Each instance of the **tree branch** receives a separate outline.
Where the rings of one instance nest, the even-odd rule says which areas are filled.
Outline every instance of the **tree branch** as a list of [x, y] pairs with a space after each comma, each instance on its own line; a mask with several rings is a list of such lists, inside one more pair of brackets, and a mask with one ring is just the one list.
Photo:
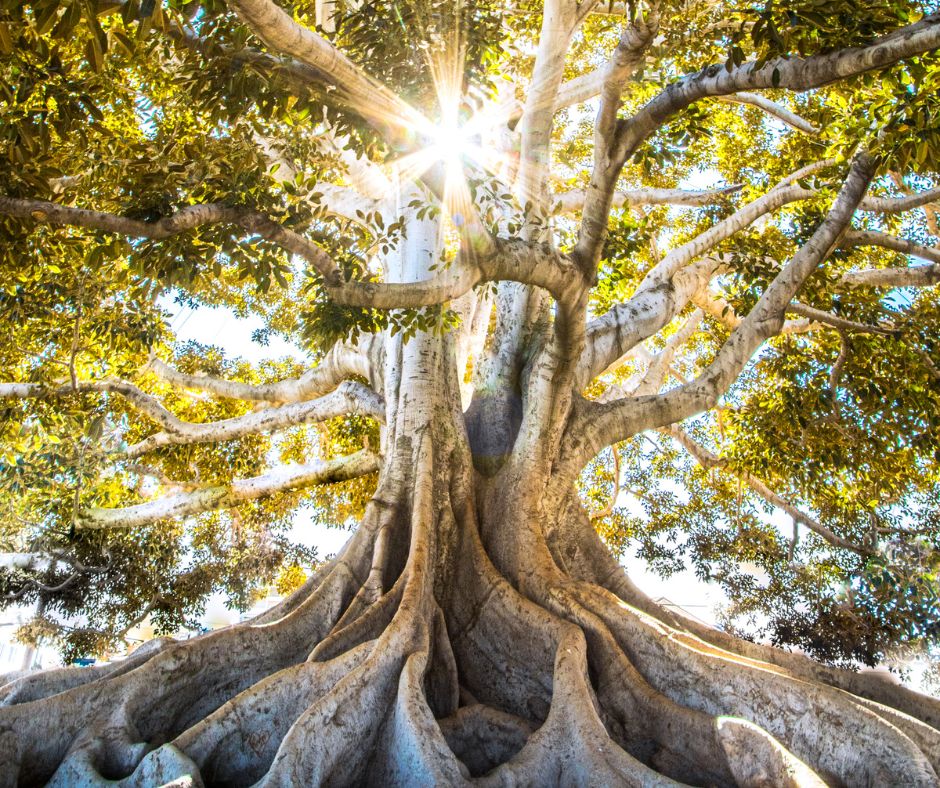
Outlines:
[[905, 239], [875, 231], [853, 231], [847, 233], [842, 242], [844, 248], [859, 246], [876, 246], [929, 261], [931, 265], [895, 268], [865, 269], [847, 272], [841, 278], [838, 284], [847, 287], [928, 287], [940, 283], [940, 250], [920, 245]]
[[750, 105], [758, 108], [796, 130], [811, 135], [818, 135], [820, 130], [807, 120], [780, 104], [758, 94], [747, 92], [740, 92], [729, 95], [718, 97], [719, 102]]
[[587, 0], [580, 6], [567, 0], [544, 0], [541, 25], [533, 69], [521, 120], [517, 127], [520, 149], [517, 182], [524, 203], [532, 202], [537, 206], [542, 205], [547, 197], [545, 186], [549, 169], [550, 141], [556, 95], [563, 76], [566, 55], [572, 35], [596, 0]]
[[162, 240], [203, 225], [220, 224], [232, 224], [254, 233], [309, 262], [324, 278], [328, 286], [340, 287], [342, 280], [339, 270], [330, 258], [319, 246], [261, 214], [244, 208], [235, 208], [215, 203], [187, 206], [170, 216], [154, 221], [141, 221], [109, 213], [65, 206], [52, 202], [0, 196], [0, 214], [55, 225], [67, 225], [103, 231], [125, 236]]
[[626, 398], [607, 404], [585, 403], [575, 426], [569, 430], [570, 451], [582, 465], [604, 447], [642, 431], [681, 421], [714, 406], [720, 397], [740, 374], [755, 352], [766, 340], [779, 332], [784, 322], [784, 312], [806, 279], [838, 245], [874, 174], [875, 164], [865, 153], [856, 156], [844, 185], [825, 219], [807, 243], [801, 247], [770, 284], [749, 314], [732, 333], [702, 374], [692, 381], [659, 395]]
[[[612, 208], [619, 208], [625, 205], [653, 205], [662, 204], [682, 206], [704, 206], [718, 203], [721, 199], [741, 190], [744, 184], [737, 184], [729, 186], [705, 190], [694, 190], [655, 188], [645, 188], [617, 191], [612, 197]], [[573, 213], [582, 209], [587, 191], [582, 189], [566, 192], [556, 197], [557, 210], [562, 213]]]
[[360, 350], [338, 342], [331, 348], [317, 366], [305, 372], [299, 377], [266, 384], [251, 384], [228, 380], [201, 374], [182, 373], [155, 356], [151, 357], [148, 366], [158, 377], [170, 384], [178, 387], [205, 391], [219, 397], [279, 404], [304, 401], [330, 392], [345, 380], [353, 376], [361, 376], [370, 380], [371, 366], [369, 362], [370, 349]]
[[79, 381], [53, 388], [37, 383], [0, 383], [0, 399], [27, 399], [47, 397], [61, 397], [83, 392], [115, 393], [121, 396], [136, 410], [148, 416], [165, 429], [172, 432], [186, 424], [167, 409], [154, 397], [146, 393], [130, 382], [116, 379], [99, 381]]
[[231, 0], [230, 4], [245, 23], [267, 46], [280, 53], [290, 56], [314, 69], [325, 86], [334, 88], [345, 105], [364, 118], [380, 132], [394, 142], [411, 128], [420, 127], [424, 121], [423, 117], [392, 91], [364, 71], [324, 38], [292, 19], [290, 15], [271, 0]]
[[808, 57], [782, 57], [771, 60], [760, 66], [753, 61], [728, 69], [722, 64], [715, 64], [670, 85], [630, 118], [619, 121], [616, 139], [609, 152], [609, 164], [601, 169], [596, 168], [589, 190], [592, 195], [586, 208], [573, 255], [586, 265], [597, 266], [606, 234], [610, 202], [622, 166], [646, 139], [678, 112], [702, 98], [724, 96], [746, 91], [774, 88], [805, 91], [853, 76], [888, 66], [902, 60], [940, 47], [940, 14], [932, 14], [913, 24], [876, 39], [866, 46], [854, 47]]
[[600, 104], [595, 123], [594, 141], [595, 149], [595, 167], [605, 166], [606, 150], [615, 132], [617, 117], [622, 101], [622, 93], [624, 84], [642, 62], [644, 54], [652, 42], [658, 29], [659, 18], [657, 5], [653, 5], [644, 18], [624, 25], [619, 42], [606, 67], [600, 89]]
[[879, 334], [884, 335], [893, 335], [897, 332], [893, 328], [852, 321], [838, 316], [794, 301], [787, 306], [786, 311], [798, 314], [813, 321], [844, 331]]
[[128, 528], [148, 525], [170, 517], [182, 517], [235, 506], [245, 501], [268, 497], [278, 493], [302, 488], [317, 484], [327, 484], [347, 480], [379, 471], [381, 458], [365, 450], [354, 454], [328, 461], [303, 465], [287, 466], [264, 475], [236, 481], [228, 485], [221, 485], [163, 497], [144, 503], [117, 509], [91, 508], [80, 513], [76, 525], [79, 529]]
[[383, 421], [385, 413], [383, 399], [365, 385], [352, 381], [345, 381], [333, 392], [313, 401], [296, 403], [250, 413], [243, 416], [207, 423], [178, 422], [173, 430], [154, 434], [127, 449], [125, 456], [131, 460], [159, 448], [172, 445], [229, 441], [246, 435], [267, 433], [284, 428], [323, 421], [350, 413], [362, 413]]
[[625, 303], [619, 304], [588, 324], [586, 345], [576, 377], [576, 385], [581, 389], [626, 353], [633, 345], [657, 332], [678, 314], [695, 292], [701, 290], [718, 265], [717, 261], [695, 270], [678, 282], [674, 279], [682, 267], [768, 213], [794, 201], [811, 198], [815, 193], [794, 183], [776, 187], [686, 243], [670, 251], [644, 278], [634, 295]]
[[867, 196], [860, 205], [860, 210], [885, 213], [898, 213], [922, 207], [940, 199], [940, 188], [917, 193], [913, 193], [899, 198], [892, 198]]
[[[720, 295], [707, 288], [702, 288], [692, 295], [691, 302], [703, 310], [730, 330], [734, 330], [740, 324], [742, 319], [728, 302]], [[786, 320], [781, 329], [780, 334], [796, 334], [805, 333], [820, 328], [820, 324], [810, 319], [805, 318], [797, 320]]]

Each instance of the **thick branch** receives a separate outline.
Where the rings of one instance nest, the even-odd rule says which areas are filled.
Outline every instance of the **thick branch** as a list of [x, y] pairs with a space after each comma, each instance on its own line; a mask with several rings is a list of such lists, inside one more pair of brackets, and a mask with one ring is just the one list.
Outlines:
[[[743, 189], [743, 183], [730, 186], [705, 190], [694, 190], [655, 188], [645, 188], [617, 191], [612, 198], [612, 207], [619, 208], [625, 205], [652, 205], [663, 204], [681, 206], [702, 206], [715, 204], [725, 197]], [[586, 194], [585, 190], [575, 190], [559, 195], [556, 199], [557, 210], [562, 213], [573, 213], [582, 210]]]
[[816, 136], [820, 130], [811, 123], [782, 105], [772, 101], [758, 94], [747, 92], [739, 92], [726, 96], [721, 96], [718, 100], [727, 103], [732, 103], [750, 105], [757, 107], [766, 113], [776, 118], [797, 131]]
[[940, 189], [933, 189], [922, 192], [914, 193], [898, 198], [892, 198], [867, 196], [859, 206], [861, 210], [885, 213], [899, 213], [927, 205], [940, 199]]
[[841, 278], [838, 284], [848, 287], [928, 287], [940, 283], [940, 249], [920, 245], [906, 239], [875, 231], [852, 231], [847, 233], [842, 243], [842, 247], [869, 246], [876, 246], [929, 261], [931, 265], [898, 268], [866, 269], [847, 272]]
[[342, 381], [354, 376], [371, 377], [368, 354], [343, 344], [336, 344], [316, 366], [298, 377], [267, 384], [251, 384], [227, 380], [206, 375], [182, 373], [154, 356], [149, 363], [150, 369], [162, 379], [174, 386], [208, 392], [216, 396], [243, 400], [276, 403], [300, 402], [327, 393], [337, 387]]
[[755, 222], [761, 217], [795, 201], [812, 198], [815, 193], [796, 185], [789, 185], [774, 188], [761, 197], [744, 206], [730, 216], [714, 225], [691, 240], [672, 250], [646, 275], [642, 286], [655, 286], [669, 280], [680, 268]]
[[[738, 376], [762, 343], [779, 332], [784, 322], [784, 312], [806, 279], [838, 245], [874, 173], [874, 163], [867, 154], [859, 154], [854, 161], [847, 179], [826, 218], [806, 244], [801, 247], [768, 287], [750, 313], [733, 332], [701, 375], [694, 380], [660, 395], [626, 398], [613, 403], [586, 406], [575, 430], [571, 431], [572, 439], [584, 444], [578, 456], [582, 463], [594, 456], [603, 446], [620, 441], [640, 431], [679, 422], [712, 407]], [[582, 428], [583, 436], [573, 437]]]
[[681, 312], [697, 292], [702, 291], [721, 264], [718, 260], [706, 258], [677, 273], [670, 282], [639, 289], [627, 302], [614, 306], [603, 315], [588, 324], [584, 351], [578, 363], [574, 386], [581, 391], [595, 378], [617, 364], [622, 357], [641, 342], [657, 333]]
[[328, 285], [339, 285], [341, 278], [339, 271], [328, 255], [317, 245], [258, 212], [211, 203], [184, 207], [174, 214], [151, 222], [137, 220], [109, 213], [65, 206], [53, 202], [5, 197], [0, 196], [0, 214], [55, 225], [69, 225], [127, 236], [162, 240], [203, 225], [220, 224], [232, 224], [254, 233], [290, 252], [300, 256], [312, 265], [324, 278]]
[[492, 251], [487, 254], [461, 254], [448, 268], [425, 280], [403, 283], [348, 283], [330, 292], [334, 300], [344, 304], [381, 309], [416, 308], [440, 304], [457, 299], [479, 284], [490, 281], [513, 281], [542, 288], [552, 294], [559, 303], [571, 304], [587, 285], [571, 258], [542, 245], [516, 240], [492, 239]]
[[658, 127], [674, 114], [697, 100], [710, 96], [726, 96], [746, 90], [780, 88], [797, 91], [805, 91], [890, 65], [904, 59], [930, 51], [940, 46], [940, 14], [932, 14], [917, 22], [874, 40], [871, 44], [803, 58], [797, 57], [775, 58], [758, 67], [758, 63], [750, 62], [729, 70], [722, 65], [712, 65], [669, 86], [621, 126], [617, 159], [625, 158]]
[[392, 91], [365, 72], [325, 39], [296, 21], [272, 0], [232, 0], [230, 4], [245, 23], [268, 47], [280, 53], [290, 56], [316, 70], [325, 86], [335, 88], [343, 102], [384, 134], [397, 138], [410, 126], [422, 122], [421, 116]]
[[588, 325], [585, 351], [579, 365], [576, 384], [582, 388], [616, 361], [634, 345], [664, 327], [685, 305], [690, 297], [703, 286], [717, 266], [717, 262], [699, 268], [681, 281], [676, 281], [677, 272], [693, 260], [768, 213], [794, 201], [811, 198], [814, 193], [795, 184], [776, 187], [686, 243], [670, 251], [646, 276], [634, 295], [625, 303], [617, 305]]
[[606, 150], [616, 127], [617, 116], [622, 102], [621, 97], [624, 84], [642, 62], [644, 53], [652, 42], [658, 28], [658, 10], [655, 3], [646, 17], [624, 26], [617, 46], [606, 67], [600, 91], [600, 104], [595, 124], [594, 142], [595, 146], [595, 166], [604, 166]]
[[517, 127], [520, 147], [517, 183], [526, 203], [530, 201], [539, 206], [547, 199], [546, 186], [550, 162], [550, 140], [556, 95], [563, 76], [566, 55], [571, 37], [583, 19], [585, 11], [595, 4], [595, 0], [587, 0], [580, 8], [574, 3], [563, 0], [544, 0], [542, 18], [537, 51], [522, 118]]
[[[702, 288], [692, 295], [691, 302], [703, 310], [730, 330], [737, 328], [742, 319], [737, 313], [729, 302], [719, 294], [707, 288]], [[786, 320], [781, 329], [780, 334], [800, 334], [815, 330], [821, 327], [820, 323], [808, 318], [793, 320]]]
[[264, 475], [236, 481], [229, 485], [221, 485], [159, 498], [145, 503], [117, 509], [92, 508], [80, 513], [76, 526], [81, 529], [128, 528], [151, 524], [166, 518], [188, 516], [214, 510], [233, 507], [241, 502], [263, 498], [279, 493], [315, 485], [344, 481], [378, 471], [380, 467], [380, 457], [364, 450], [348, 456], [324, 462], [284, 467]]
[[296, 403], [250, 413], [243, 416], [207, 423], [192, 423], [179, 420], [171, 431], [157, 433], [126, 449], [127, 458], [136, 458], [161, 447], [172, 445], [229, 441], [246, 435], [266, 433], [287, 427], [318, 422], [350, 413], [363, 413], [381, 420], [385, 415], [383, 399], [365, 385], [352, 381], [346, 381], [331, 393], [313, 401]]
[[746, 91], [774, 88], [805, 91], [870, 71], [889, 66], [901, 60], [930, 51], [940, 46], [940, 14], [933, 14], [917, 22], [874, 40], [871, 44], [808, 57], [784, 57], [773, 59], [760, 66], [753, 61], [728, 70], [724, 65], [714, 64], [667, 87], [630, 118], [619, 122], [616, 141], [609, 151], [609, 165], [595, 171], [590, 188], [592, 197], [586, 206], [574, 255], [585, 262], [597, 263], [605, 236], [611, 198], [623, 164], [651, 134], [677, 113], [702, 98], [724, 96]]

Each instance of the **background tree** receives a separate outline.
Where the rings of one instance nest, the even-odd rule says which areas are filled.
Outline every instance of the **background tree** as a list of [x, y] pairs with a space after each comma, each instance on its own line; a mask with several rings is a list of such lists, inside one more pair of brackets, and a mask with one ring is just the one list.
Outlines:
[[[637, 538], [643, 554], [666, 573], [685, 559], [730, 590], [737, 615], [761, 617], [777, 642], [804, 645], [829, 661], [878, 660], [888, 647], [936, 643], [938, 419], [937, 252], [940, 15], [918, 3], [799, 2], [755, 8], [733, 3], [601, 3], [373, 2], [281, 6], [272, 1], [3, 4], [0, 19], [2, 373], [4, 600], [38, 604], [30, 636], [56, 638], [70, 654], [109, 648], [148, 615], [166, 633], [195, 617], [212, 589], [243, 605], [278, 572], [314, 559], [286, 536], [298, 506], [337, 522], [359, 519], [349, 543], [281, 604], [254, 620], [181, 643], [157, 639], [118, 664], [8, 677], [1, 696], [0, 749], [8, 782], [160, 784], [185, 777], [212, 784], [619, 783], [937, 785], [940, 766], [940, 704], [890, 683], [715, 631], [662, 609], [635, 588], [610, 552]], [[316, 363], [247, 364], [208, 346], [175, 342], [163, 305], [169, 296], [186, 305], [224, 305], [307, 347]], [[774, 507], [795, 521], [789, 539], [765, 522]], [[639, 504], [622, 511], [609, 504], [621, 488]]]

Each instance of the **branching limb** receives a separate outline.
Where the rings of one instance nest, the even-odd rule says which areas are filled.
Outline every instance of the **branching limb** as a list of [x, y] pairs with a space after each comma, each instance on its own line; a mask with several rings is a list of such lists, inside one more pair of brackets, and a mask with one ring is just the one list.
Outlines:
[[734, 331], [702, 374], [694, 380], [660, 395], [626, 398], [613, 403], [586, 405], [569, 432], [569, 440], [580, 445], [576, 448], [571, 445], [573, 461], [579, 463], [578, 469], [604, 446], [624, 439], [641, 431], [678, 422], [712, 407], [743, 370], [762, 343], [779, 332], [784, 322], [784, 312], [806, 279], [838, 245], [874, 173], [875, 163], [866, 153], [856, 155], [845, 183], [826, 218], [806, 244], [800, 248], [767, 288], [753, 309]]
[[380, 420], [384, 419], [385, 410], [382, 398], [369, 388], [355, 381], [344, 381], [336, 390], [316, 400], [285, 405], [280, 407], [262, 410], [237, 417], [208, 423], [194, 423], [178, 420], [173, 430], [154, 434], [127, 449], [125, 456], [129, 458], [137, 458], [158, 448], [172, 445], [229, 441], [246, 435], [266, 433], [287, 427], [318, 422], [350, 413], [363, 413]]
[[487, 254], [472, 253], [460, 255], [448, 268], [425, 280], [403, 283], [377, 283], [351, 282], [329, 292], [334, 300], [347, 305], [385, 309], [416, 308], [440, 304], [457, 299], [479, 284], [490, 281], [513, 281], [542, 288], [552, 294], [560, 304], [570, 304], [580, 296], [587, 284], [569, 256], [558, 253], [542, 245], [516, 240], [506, 240], [493, 238], [491, 252]]
[[681, 281], [677, 281], [677, 273], [695, 259], [767, 214], [791, 202], [811, 198], [815, 193], [794, 183], [776, 187], [686, 243], [670, 251], [646, 276], [634, 295], [626, 303], [618, 305], [588, 324], [586, 347], [578, 369], [576, 385], [582, 388], [618, 360], [635, 344], [660, 330], [679, 313], [693, 294], [703, 288], [720, 263], [716, 260], [713, 264], [696, 269]]
[[806, 119], [793, 112], [786, 107], [765, 97], [758, 94], [747, 92], [739, 92], [725, 96], [721, 96], [718, 100], [727, 103], [742, 104], [754, 106], [758, 108], [796, 130], [811, 135], [817, 135], [820, 130]]
[[641, 342], [656, 334], [681, 312], [696, 293], [702, 291], [722, 264], [715, 258], [705, 258], [679, 272], [671, 282], [653, 287], [642, 287], [625, 303], [616, 305], [603, 315], [588, 324], [585, 348], [575, 373], [575, 389], [582, 390], [595, 378], [609, 369], [616, 367], [624, 356]]
[[[171, 385], [182, 388], [204, 391], [220, 397], [279, 404], [304, 401], [327, 393], [352, 376], [361, 376], [371, 380], [371, 367], [369, 359], [373, 348], [356, 348], [338, 342], [324, 357], [317, 366], [307, 371], [298, 377], [267, 384], [253, 384], [238, 382], [201, 374], [182, 373], [155, 356], [151, 357], [148, 366], [160, 378]], [[370, 345], [378, 341], [369, 336], [368, 341]]]
[[567, 50], [572, 36], [596, 0], [588, 0], [580, 5], [566, 0], [545, 0], [537, 51], [522, 117], [517, 127], [519, 135], [520, 155], [517, 179], [519, 191], [524, 195], [524, 201], [540, 205], [547, 196], [545, 189], [549, 170], [550, 140], [556, 96], [562, 80]]
[[848, 272], [841, 278], [840, 283], [849, 287], [930, 287], [940, 284], [940, 263], [931, 265], [915, 266], [904, 268], [870, 269]]
[[[871, 549], [842, 538], [775, 492], [762, 481], [750, 474], [745, 473], [738, 476], [751, 489], [767, 502], [787, 513], [795, 521], [801, 524], [821, 537], [832, 546], [851, 551], [863, 556], [872, 555]], [[675, 425], [659, 428], [660, 432], [674, 439], [706, 470], [724, 469], [726, 464], [723, 459], [692, 439], [688, 433]]]
[[593, 167], [591, 179], [584, 197], [578, 242], [572, 255], [579, 263], [586, 276], [594, 280], [603, 242], [607, 232], [607, 223], [616, 182], [623, 163], [615, 161], [612, 155], [618, 133], [617, 114], [621, 105], [622, 88], [627, 78], [642, 61], [643, 54], [650, 45], [658, 27], [658, 9], [654, 4], [648, 12], [648, 18], [639, 20], [633, 24], [625, 26], [618, 46], [604, 73], [601, 85], [601, 102], [595, 126]]
[[280, 53], [290, 56], [314, 69], [325, 86], [335, 88], [343, 102], [384, 134], [396, 139], [410, 125], [420, 120], [420, 115], [392, 91], [367, 74], [328, 41], [296, 21], [272, 0], [233, 0], [230, 4], [245, 23], [267, 46]]
[[607, 66], [602, 66], [592, 71], [565, 82], [560, 86], [553, 109], [556, 112], [561, 109], [582, 103], [598, 95], [604, 83]]
[[117, 509], [91, 508], [80, 513], [77, 522], [78, 529], [128, 528], [151, 524], [170, 517], [182, 517], [234, 506], [245, 501], [268, 497], [277, 493], [315, 485], [344, 481], [378, 471], [380, 467], [380, 457], [364, 450], [354, 454], [324, 462], [284, 467], [263, 475], [236, 481], [232, 483], [159, 498], [149, 502]]
[[[786, 307], [786, 312], [801, 315], [802, 319], [789, 319], [785, 321], [779, 333], [786, 334], [808, 333], [828, 327], [846, 331], [890, 335], [895, 334], [895, 329], [889, 326], [875, 325], [849, 320], [825, 311], [808, 306], [795, 301]], [[691, 300], [730, 330], [737, 328], [742, 319], [728, 302], [720, 295], [709, 290], [694, 294]]]
[[665, 345], [657, 354], [649, 354], [641, 344], [637, 349], [643, 348], [643, 352], [649, 356], [646, 369], [633, 376], [621, 386], [613, 386], [597, 400], [602, 402], [611, 401], [623, 396], [639, 396], [658, 393], [669, 373], [677, 351], [686, 344], [698, 330], [704, 315], [703, 309], [696, 309], [666, 341]]
[[773, 88], [805, 91], [870, 71], [886, 67], [902, 60], [940, 47], [940, 14], [932, 14], [913, 24], [876, 39], [866, 46], [848, 48], [804, 58], [798, 57], [775, 58], [760, 66], [753, 61], [728, 69], [723, 65], [715, 64], [672, 84], [650, 101], [631, 118], [619, 121], [615, 143], [610, 148], [608, 166], [601, 171], [595, 170], [590, 189], [596, 194], [590, 212], [586, 211], [574, 252], [576, 257], [596, 267], [606, 234], [611, 198], [623, 164], [653, 133], [677, 113], [703, 98], [725, 96], [741, 92]]
[[899, 198], [867, 196], [859, 206], [860, 210], [884, 213], [899, 213], [925, 206], [940, 199], [940, 188], [914, 193]]
[[122, 380], [106, 380], [102, 381], [77, 381], [73, 384], [63, 385], [56, 388], [49, 388], [39, 383], [0, 383], [0, 399], [32, 399], [46, 397], [63, 397], [82, 392], [114, 393], [120, 395], [136, 410], [148, 416], [168, 431], [175, 431], [185, 424], [166, 408], [154, 397], [144, 392], [133, 384]]
[[623, 122], [620, 128], [616, 158], [624, 160], [654, 131], [676, 113], [698, 100], [710, 96], [726, 96], [748, 90], [778, 88], [796, 91], [806, 91], [870, 71], [886, 67], [901, 60], [933, 50], [940, 46], [940, 14], [931, 14], [914, 24], [906, 26], [876, 39], [866, 46], [848, 48], [804, 58], [798, 57], [776, 58], [760, 66], [753, 62], [745, 63], [729, 70], [722, 65], [712, 65], [671, 85], [649, 102], [633, 117]]
[[323, 276], [326, 291], [334, 301], [345, 305], [381, 309], [417, 308], [445, 303], [459, 297], [481, 282], [505, 279], [543, 287], [560, 300], [569, 300], [573, 285], [580, 288], [583, 284], [580, 276], [570, 277], [570, 259], [536, 246], [517, 241], [501, 242], [488, 236], [447, 268], [429, 279], [411, 283], [378, 283], [355, 281], [345, 282], [332, 259], [316, 244], [260, 214], [213, 204], [186, 207], [173, 215], [154, 222], [143, 222], [112, 214], [64, 206], [49, 202], [0, 197], [0, 212], [14, 217], [102, 230], [135, 237], [162, 239], [203, 224], [234, 223], [305, 259]]
[[838, 164], [837, 160], [833, 158], [826, 158], [806, 165], [793, 172], [779, 182], [776, 187], [780, 188], [798, 182], [799, 180], [819, 171], [832, 167]]
[[151, 222], [137, 220], [109, 213], [65, 206], [53, 202], [5, 197], [0, 196], [0, 213], [17, 218], [55, 225], [66, 225], [98, 230], [125, 236], [163, 240], [185, 231], [212, 224], [231, 224], [256, 234], [290, 252], [298, 255], [311, 264], [324, 278], [328, 285], [340, 286], [341, 274], [333, 261], [319, 246], [293, 231], [278, 224], [263, 214], [242, 208], [235, 208], [216, 203], [187, 206], [170, 216]]
[[[736, 184], [730, 186], [705, 190], [694, 190], [655, 188], [643, 188], [618, 191], [613, 195], [612, 208], [618, 208], [628, 205], [651, 205], [704, 206], [718, 203], [722, 199], [740, 190], [744, 184]], [[586, 190], [574, 190], [560, 195], [556, 198], [557, 210], [562, 213], [575, 213], [583, 208]]]
[[893, 335], [897, 332], [890, 327], [857, 322], [840, 317], [831, 313], [808, 306], [795, 301], [787, 306], [787, 311], [797, 314], [817, 323], [826, 325], [843, 331], [889, 335]]
[[625, 82], [642, 62], [643, 54], [652, 42], [658, 29], [658, 9], [655, 4], [645, 17], [623, 27], [619, 42], [606, 67], [600, 91], [600, 105], [595, 123], [594, 139], [595, 151], [595, 168], [605, 166], [606, 150], [614, 135], [618, 113], [622, 102], [622, 93]]
[[842, 247], [876, 246], [929, 261], [931, 265], [896, 268], [866, 269], [848, 272], [841, 277], [839, 285], [846, 287], [909, 287], [927, 287], [940, 283], [940, 250], [917, 244], [906, 239], [875, 231], [852, 231], [848, 232], [842, 242]]
[[[703, 288], [692, 295], [691, 302], [700, 308], [730, 330], [734, 330], [740, 323], [742, 319], [727, 300], [719, 294], [708, 288]], [[796, 320], [786, 320], [781, 329], [780, 334], [793, 334], [804, 333], [820, 328], [819, 324], [808, 318]]]
[[764, 216], [792, 202], [813, 197], [814, 193], [797, 185], [788, 185], [775, 188], [756, 200], [744, 206], [730, 216], [711, 227], [686, 243], [672, 250], [647, 274], [641, 287], [657, 286], [671, 279], [679, 269]]

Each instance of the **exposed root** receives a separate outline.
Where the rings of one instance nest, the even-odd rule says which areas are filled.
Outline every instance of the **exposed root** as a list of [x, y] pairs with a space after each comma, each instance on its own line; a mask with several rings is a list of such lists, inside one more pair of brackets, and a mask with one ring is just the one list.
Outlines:
[[107, 678], [114, 678], [135, 668], [175, 642], [167, 638], [157, 638], [143, 644], [125, 659], [117, 663], [109, 663], [82, 668], [73, 666], [44, 671], [28, 671], [0, 688], [0, 706], [5, 706], [29, 702], [60, 693], [78, 686]]
[[196, 763], [204, 780], [209, 784], [249, 785], [262, 778], [270, 766], [289, 728], [302, 713], [330, 690], [346, 675], [357, 668], [370, 653], [375, 644], [371, 642], [361, 645], [328, 662], [304, 663], [275, 673], [234, 698], [212, 714], [175, 739], [172, 744]]
[[446, 609], [450, 611], [448, 630], [460, 670], [461, 682], [478, 701], [538, 725], [548, 716], [552, 695], [552, 660], [561, 638], [563, 623], [540, 607], [523, 598], [495, 569], [484, 552], [476, 532], [467, 530], [463, 535], [463, 554], [465, 558], [453, 587], [461, 592]]
[[[564, 510], [548, 534], [550, 547], [557, 563], [571, 576], [603, 587], [625, 602], [677, 630], [683, 630], [723, 650], [782, 668], [794, 676], [808, 681], [828, 684], [880, 705], [870, 707], [907, 731], [922, 730], [921, 726], [912, 725], [909, 721], [911, 717], [936, 729], [940, 729], [940, 699], [912, 691], [880, 673], [843, 670], [819, 663], [801, 654], [743, 640], [662, 607], [645, 595], [630, 579], [601, 541], [576, 497], [572, 495], [565, 503]], [[885, 706], [903, 713], [903, 718], [879, 707]]]
[[0, 731], [15, 730], [18, 746], [10, 769], [29, 784], [45, 782], [66, 757], [94, 772], [113, 778], [131, 773], [148, 750], [186, 730], [234, 696], [270, 674], [306, 658], [309, 643], [319, 641], [336, 620], [358, 586], [354, 571], [345, 560], [335, 561], [320, 586], [281, 620], [263, 625], [245, 624], [216, 631], [186, 642], [170, 644], [131, 669], [116, 676], [107, 675], [41, 699], [8, 707], [0, 716]]
[[420, 647], [407, 658], [401, 674], [393, 710], [383, 729], [371, 767], [364, 781], [366, 785], [381, 786], [441, 785], [455, 786], [468, 785], [469, 772], [448, 746], [427, 702], [424, 689], [430, 655], [430, 640], [424, 631]]
[[[886, 784], [899, 780], [906, 785], [937, 785], [937, 775], [920, 749], [902, 732], [840, 690], [816, 683], [810, 684], [768, 664], [724, 652], [696, 638], [674, 630], [593, 587], [581, 585], [573, 595], [602, 619], [646, 678], [655, 688], [676, 702], [718, 716], [729, 714], [747, 719], [784, 742], [799, 757], [827, 776], [846, 784]], [[858, 748], [861, 741], [867, 742], [864, 752]]]
[[534, 785], [576, 786], [599, 785], [645, 786], [674, 785], [672, 781], [636, 760], [618, 746], [609, 736], [597, 712], [594, 695], [588, 677], [585, 640], [580, 630], [573, 626], [567, 628], [556, 652], [553, 679], [554, 690], [549, 714], [544, 723], [529, 739], [520, 752], [510, 761], [501, 765], [478, 782], [483, 786]]
[[352, 622], [344, 626], [341, 619], [332, 632], [315, 646], [308, 657], [309, 661], [322, 661], [331, 659], [363, 642], [379, 637], [391, 621], [400, 603], [405, 583], [403, 576], [390, 591]]
[[470, 776], [477, 777], [485, 774], [500, 764], [511, 760], [523, 747], [534, 731], [534, 727], [525, 720], [489, 706], [476, 703], [459, 708], [454, 714], [439, 721], [439, 725], [446, 742], [455, 755], [467, 768]]

